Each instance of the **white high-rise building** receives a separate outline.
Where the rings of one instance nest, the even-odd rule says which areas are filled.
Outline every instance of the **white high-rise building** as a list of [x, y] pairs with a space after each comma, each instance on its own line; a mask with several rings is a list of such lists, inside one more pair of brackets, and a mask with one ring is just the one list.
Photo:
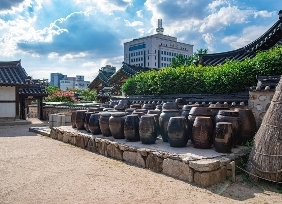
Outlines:
[[163, 35], [162, 20], [159, 18], [158, 23], [157, 34], [132, 40], [132, 41], [124, 43], [124, 62], [128, 64], [133, 65], [144, 67], [157, 68], [168, 67], [171, 62], [172, 58], [181, 53], [185, 57], [190, 57], [193, 53], [193, 45], [177, 42], [177, 38], [165, 35]]

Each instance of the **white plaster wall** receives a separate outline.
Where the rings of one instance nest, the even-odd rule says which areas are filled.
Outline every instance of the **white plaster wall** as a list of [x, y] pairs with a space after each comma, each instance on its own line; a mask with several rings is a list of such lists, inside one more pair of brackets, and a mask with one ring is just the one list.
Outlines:
[[0, 103], [0, 118], [12, 117], [15, 118], [16, 116], [15, 103]]
[[15, 87], [6, 87], [0, 86], [0, 101], [7, 101], [11, 100], [9, 101], [14, 100], [12, 101], [16, 100], [15, 91]]

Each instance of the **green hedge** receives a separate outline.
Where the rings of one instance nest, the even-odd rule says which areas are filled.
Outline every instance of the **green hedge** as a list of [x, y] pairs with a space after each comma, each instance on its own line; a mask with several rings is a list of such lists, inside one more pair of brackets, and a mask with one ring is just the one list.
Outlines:
[[241, 62], [237, 61], [229, 61], [222, 65], [214, 66], [184, 66], [176, 68], [165, 68], [158, 71], [151, 71], [138, 74], [127, 80], [125, 84], [123, 84], [122, 89], [125, 95], [152, 95], [175, 94], [198, 94], [217, 93], [219, 94], [246, 91], [251, 86], [257, 84], [256, 75], [282, 75], [282, 46], [278, 46], [265, 52], [259, 52], [254, 58], [250, 59], [248, 58]]

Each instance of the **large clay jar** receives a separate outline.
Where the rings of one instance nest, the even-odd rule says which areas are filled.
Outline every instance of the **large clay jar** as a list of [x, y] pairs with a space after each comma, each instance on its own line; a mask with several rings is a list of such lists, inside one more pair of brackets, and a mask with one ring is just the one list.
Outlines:
[[171, 147], [185, 147], [188, 141], [188, 134], [187, 121], [185, 117], [183, 116], [178, 116], [176, 117], [170, 117], [168, 124], [168, 140]]
[[214, 143], [215, 151], [221, 153], [231, 153], [231, 152], [233, 145], [233, 140], [232, 127], [232, 123], [228, 122], [218, 122], [215, 127], [214, 134]]
[[124, 126], [124, 136], [127, 141], [132, 141], [132, 142], [136, 141], [140, 141], [139, 130], [139, 119], [138, 115], [134, 114], [130, 114], [132, 115], [128, 115], [125, 117]]
[[155, 104], [147, 103], [149, 104], [143, 104], [142, 109], [146, 109], [147, 111], [150, 110], [154, 110], [155, 108]]
[[235, 109], [235, 111], [238, 111], [240, 119], [241, 119], [241, 134], [238, 145], [239, 144], [246, 144], [247, 141], [253, 140], [254, 137], [256, 132], [257, 131], [255, 118], [253, 113], [252, 110], [248, 109]]
[[213, 139], [213, 126], [212, 121], [210, 117], [198, 116], [196, 116], [195, 120], [192, 127], [192, 135], [191, 139], [193, 144], [195, 148], [206, 149], [211, 148]]
[[112, 113], [110, 118], [109, 119], [109, 126], [111, 133], [113, 137], [113, 138], [118, 139], [124, 139], [124, 125], [125, 113], [123, 112], [115, 112], [117, 113]]
[[191, 105], [184, 105], [182, 108], [181, 116], [184, 116], [187, 120], [188, 122], [188, 119], [189, 113], [192, 107], [199, 107], [199, 104], [195, 104]]
[[210, 104], [208, 108], [212, 111], [212, 114], [214, 118], [217, 114], [218, 114], [219, 110], [229, 110], [231, 109], [224, 104], [216, 103], [218, 104]]
[[130, 101], [127, 99], [121, 99], [123, 100], [119, 100], [118, 105], [122, 105], [126, 108], [129, 108], [130, 106]]
[[93, 135], [97, 135], [101, 134], [101, 131], [99, 123], [100, 114], [91, 114], [89, 120], [88, 126], [90, 131]]
[[114, 108], [115, 105], [118, 105], [118, 102], [116, 101], [110, 101], [109, 104], [109, 108]]
[[147, 114], [157, 114], [159, 117], [161, 113], [161, 111], [156, 109], [154, 110], [148, 110]]
[[184, 98], [178, 98], [175, 100], [175, 104], [176, 102], [178, 107], [180, 109], [182, 109], [183, 106], [187, 104], [186, 99]]
[[76, 122], [75, 124], [76, 115], [77, 111], [72, 111], [71, 118], [71, 124], [72, 128], [76, 128]]
[[141, 105], [137, 103], [133, 104], [132, 105], [131, 103], [130, 108], [141, 109]]
[[100, 115], [99, 124], [101, 131], [102, 135], [106, 137], [108, 137], [112, 135], [109, 127], [109, 118], [111, 117], [111, 113], [109, 112], [101, 112]]
[[241, 129], [241, 119], [240, 119], [238, 111], [226, 110], [220, 110], [216, 116], [215, 118], [216, 122], [228, 122], [232, 123], [233, 141], [233, 147], [237, 145], [240, 139]]
[[153, 115], [142, 115], [139, 122], [139, 131], [140, 139], [143, 144], [154, 144], [157, 138], [156, 123]]
[[93, 112], [85, 112], [84, 127], [87, 132], [90, 132], [89, 127], [88, 123], [89, 125], [89, 119], [92, 113], [93, 114], [95, 113]]
[[163, 109], [161, 114], [160, 115], [159, 119], [160, 133], [162, 137], [163, 142], [168, 142], [168, 135], [167, 128], [170, 117], [173, 117], [181, 115], [179, 114], [179, 110], [177, 109]]
[[[188, 132], [190, 139], [192, 136], [192, 129], [195, 119], [197, 116], [201, 116], [210, 117], [212, 121], [213, 124], [215, 124], [213, 117], [212, 119], [212, 114], [211, 110], [206, 107], [195, 106], [197, 107], [192, 107], [189, 113], [188, 118]], [[199, 104], [195, 104], [193, 105], [197, 105]]]
[[146, 114], [149, 115], [155, 116], [154, 117], [156, 123], [156, 125], [157, 137], [160, 133], [160, 129], [159, 120], [159, 115], [157, 114]]
[[78, 130], [82, 130], [86, 129], [84, 127], [85, 114], [86, 110], [77, 110], [75, 121], [76, 126]]
[[136, 108], [127, 108], [125, 111], [126, 115], [128, 115], [132, 114], [135, 109]]
[[172, 110], [177, 109], [178, 109], [178, 106], [176, 102], [166, 102], [168, 103], [164, 103], [162, 106], [162, 109], [167, 109], [165, 110], [170, 109], [174, 109]]

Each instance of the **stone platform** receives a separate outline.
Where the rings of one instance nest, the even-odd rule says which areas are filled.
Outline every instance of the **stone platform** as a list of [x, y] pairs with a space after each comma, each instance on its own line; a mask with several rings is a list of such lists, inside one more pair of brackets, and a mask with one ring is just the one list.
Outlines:
[[153, 170], [190, 183], [194, 182], [199, 185], [206, 187], [226, 180], [227, 176], [231, 176], [231, 167], [230, 162], [239, 159], [247, 154], [247, 147], [240, 146], [233, 148], [231, 154], [226, 154], [218, 153], [213, 149], [195, 149], [189, 142], [185, 148], [176, 148], [170, 147], [169, 143], [165, 143], [161, 139], [157, 139], [156, 144], [143, 144], [140, 142], [128, 142], [124, 139], [115, 139], [112, 137], [105, 137], [101, 135], [93, 135], [83, 130], [77, 130], [69, 126], [61, 126], [59, 127], [54, 127], [51, 129], [44, 127], [38, 127], [30, 128], [30, 131], [38, 133], [79, 147], [102, 155], [127, 162], [134, 165]]

